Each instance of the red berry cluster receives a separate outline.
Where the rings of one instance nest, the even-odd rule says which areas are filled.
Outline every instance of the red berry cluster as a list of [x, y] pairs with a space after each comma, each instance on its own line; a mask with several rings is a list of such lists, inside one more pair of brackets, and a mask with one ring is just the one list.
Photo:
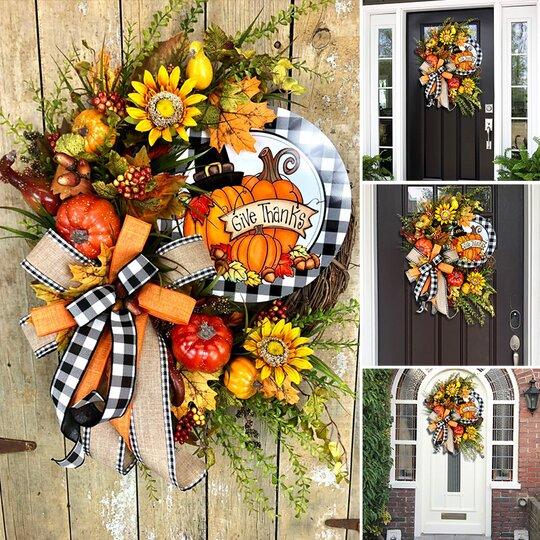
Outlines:
[[118, 192], [128, 199], [143, 200], [146, 196], [146, 188], [152, 177], [152, 172], [150, 167], [148, 166], [139, 167], [131, 165], [123, 175], [119, 175], [113, 182]]
[[126, 102], [118, 93], [114, 92], [108, 93], [101, 91], [90, 101], [96, 110], [103, 113], [107, 110], [113, 111], [121, 117], [123, 118], [126, 114]]
[[55, 133], [50, 133], [46, 135], [47, 140], [50, 146], [53, 151], [55, 150], [57, 141], [60, 137], [60, 133], [58, 132], [53, 132]]
[[183, 417], [179, 419], [174, 436], [175, 442], [182, 444], [186, 443], [190, 436], [195, 426], [202, 426], [206, 424], [205, 414], [199, 413], [197, 407], [193, 406]]
[[268, 319], [272, 322], [277, 322], [281, 319], [287, 319], [288, 315], [288, 309], [286, 305], [284, 305], [283, 301], [278, 299], [273, 301], [270, 307], [259, 312], [256, 317], [256, 322], [261, 322], [265, 319]]

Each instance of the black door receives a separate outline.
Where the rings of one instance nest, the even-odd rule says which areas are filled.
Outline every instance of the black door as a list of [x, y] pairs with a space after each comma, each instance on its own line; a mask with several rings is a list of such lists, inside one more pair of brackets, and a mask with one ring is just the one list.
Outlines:
[[405, 261], [405, 254], [399, 234], [400, 226], [400, 216], [416, 210], [415, 201], [436, 198], [439, 190], [449, 188], [425, 184], [421, 186], [379, 186], [377, 192], [378, 304], [378, 343], [379, 365], [513, 365], [513, 354], [510, 348], [510, 339], [514, 334], [522, 341], [519, 353], [521, 364], [525, 355], [526, 345], [523, 341], [524, 249], [523, 190], [522, 186], [463, 186], [456, 189], [480, 189], [484, 208], [483, 215], [492, 221], [496, 229], [498, 241], [494, 255], [495, 261], [494, 286], [498, 293], [493, 298], [496, 316], [488, 319], [484, 326], [468, 326], [460, 315], [450, 320], [438, 314], [434, 316], [427, 312], [418, 315], [411, 285], [404, 275], [408, 267]]
[[[437, 11], [407, 14], [407, 180], [494, 180], [493, 159], [493, 151], [489, 147], [485, 121], [493, 118], [494, 85], [493, 66], [493, 9], [472, 9], [468, 10]], [[417, 40], [424, 38], [427, 30], [434, 26], [439, 26], [448, 18], [461, 22], [469, 21], [480, 45], [483, 53], [480, 75], [482, 110], [477, 110], [474, 118], [465, 117], [456, 109], [449, 111], [443, 108], [427, 107], [423, 88], [420, 84], [419, 60], [415, 53]]]

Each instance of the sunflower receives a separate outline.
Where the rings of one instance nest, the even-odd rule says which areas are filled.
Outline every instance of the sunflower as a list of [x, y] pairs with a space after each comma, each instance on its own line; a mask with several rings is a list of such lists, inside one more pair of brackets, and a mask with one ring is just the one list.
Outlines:
[[301, 380], [300, 370], [312, 369], [312, 365], [307, 359], [314, 351], [306, 345], [310, 342], [309, 338], [301, 336], [301, 329], [282, 319], [276, 323], [271, 322], [266, 318], [263, 323], [251, 330], [244, 343], [244, 348], [256, 357], [256, 368], [261, 370], [260, 377], [262, 381], [272, 376], [278, 386], [282, 386], [286, 376], [294, 383], [299, 384]]
[[474, 80], [468, 77], [463, 79], [461, 88], [463, 88], [465, 93], [471, 95], [473, 94], [476, 87], [476, 84]]
[[166, 141], [171, 142], [174, 135], [178, 134], [183, 140], [188, 141], [186, 127], [194, 127], [198, 124], [193, 118], [201, 114], [200, 110], [192, 106], [205, 100], [206, 96], [199, 94], [190, 95], [196, 84], [196, 79], [187, 79], [179, 89], [180, 69], [177, 65], [170, 74], [165, 67], [160, 66], [157, 77], [157, 84], [150, 72], [145, 70], [142, 82], [132, 81], [133, 88], [137, 91], [129, 94], [129, 98], [138, 107], [127, 107], [127, 113], [132, 119], [138, 122], [135, 129], [142, 132], [149, 132], [148, 139], [151, 146], [161, 137]]
[[469, 273], [467, 277], [467, 282], [469, 283], [471, 292], [474, 294], [480, 295], [486, 283], [484, 276], [480, 272], [474, 271]]
[[442, 225], [450, 223], [454, 220], [455, 216], [455, 210], [451, 208], [451, 205], [447, 203], [442, 203], [437, 206], [435, 213], [435, 219], [439, 221]]

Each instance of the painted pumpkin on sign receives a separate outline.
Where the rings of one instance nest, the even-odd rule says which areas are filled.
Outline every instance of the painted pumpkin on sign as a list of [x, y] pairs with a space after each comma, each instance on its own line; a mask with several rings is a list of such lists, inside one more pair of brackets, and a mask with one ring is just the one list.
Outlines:
[[456, 238], [453, 241], [454, 247], [460, 258], [472, 261], [477, 261], [482, 259], [484, 252], [483, 245], [484, 247], [484, 241], [481, 235], [473, 232]]
[[244, 267], [259, 274], [266, 269], [271, 269], [275, 268], [279, 261], [282, 254], [282, 247], [278, 239], [265, 232], [262, 227], [258, 227], [254, 234], [245, 234], [232, 241], [231, 246], [231, 258], [242, 263]]
[[[290, 179], [279, 176], [279, 168], [281, 158], [286, 157], [283, 163], [283, 169], [286, 174], [292, 174], [299, 169], [299, 154], [294, 150], [288, 148], [279, 151], [274, 158], [270, 149], [266, 147], [258, 154], [263, 163], [263, 171], [256, 176], [245, 176], [241, 184], [249, 190], [255, 202], [256, 201], [278, 199], [303, 203], [303, 198], [299, 189]], [[277, 239], [280, 243], [284, 252], [289, 252], [297, 243], [299, 236], [297, 232], [288, 229], [264, 227], [264, 232]]]

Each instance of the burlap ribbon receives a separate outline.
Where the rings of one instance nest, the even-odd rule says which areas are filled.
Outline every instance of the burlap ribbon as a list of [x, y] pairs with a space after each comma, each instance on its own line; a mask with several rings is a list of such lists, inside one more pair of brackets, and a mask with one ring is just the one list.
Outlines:
[[422, 73], [420, 80], [421, 84], [425, 87], [425, 95], [427, 100], [427, 106], [430, 107], [436, 104], [439, 107], [443, 107], [450, 109], [447, 80], [452, 78], [451, 68], [440, 58], [435, 66], [424, 60], [419, 69]]
[[437, 450], [441, 447], [445, 448], [448, 452], [453, 454], [455, 450], [453, 432], [452, 427], [455, 427], [459, 424], [455, 421], [460, 417], [450, 410], [446, 409], [441, 417], [433, 411], [428, 417], [429, 425], [428, 430], [432, 435], [432, 442], [436, 450]]
[[[113, 466], [122, 473], [128, 472], [138, 458], [174, 485], [186, 490], [205, 474], [204, 463], [186, 450], [175, 450], [170, 407], [167, 353], [166, 346], [153, 328], [148, 315], [173, 323], [188, 323], [196, 300], [177, 291], [147, 282], [158, 271], [141, 253], [150, 233], [150, 225], [127, 215], [115, 248], [109, 269], [108, 283], [121, 282], [123, 292], [141, 308], [135, 317], [126, 309], [120, 306], [116, 287], [108, 285], [95, 288], [68, 305], [63, 300], [35, 309], [20, 321], [23, 329], [37, 355], [42, 356], [55, 349], [54, 343], [58, 332], [78, 327], [55, 375], [51, 391], [65, 435], [76, 443], [75, 448], [61, 464], [67, 467], [78, 467], [84, 460], [84, 451]], [[71, 284], [69, 265], [84, 262], [79, 253], [53, 231], [49, 231], [21, 264], [35, 278], [58, 291], [65, 291]], [[212, 262], [201, 236], [196, 236], [168, 243], [157, 251], [166, 269], [169, 287], [175, 287], [214, 274]], [[65, 413], [69, 411], [70, 429], [65, 428]]]
[[450, 250], [442, 251], [443, 247], [441, 245], [435, 244], [432, 249], [428, 258], [416, 248], [411, 249], [406, 258], [412, 267], [405, 273], [410, 283], [416, 282], [413, 292], [416, 300], [419, 304], [419, 312], [424, 311], [426, 302], [431, 302], [433, 313], [439, 312], [449, 317], [449, 310], [447, 296], [447, 286], [444, 274], [448, 274], [452, 272], [453, 268], [452, 264], [457, 260], [457, 252]]

